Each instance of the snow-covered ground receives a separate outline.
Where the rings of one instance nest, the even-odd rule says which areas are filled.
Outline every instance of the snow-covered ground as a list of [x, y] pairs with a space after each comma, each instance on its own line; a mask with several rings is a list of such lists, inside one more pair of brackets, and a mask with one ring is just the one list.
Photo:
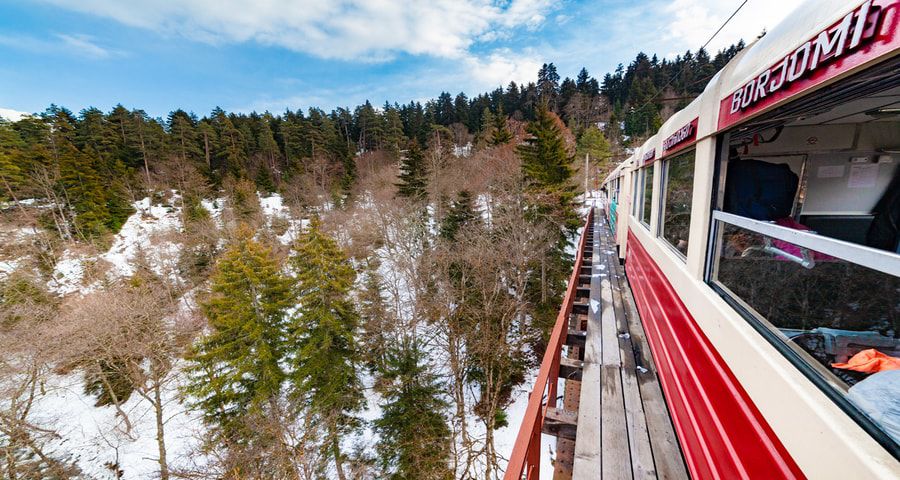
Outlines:
[[[52, 445], [53, 451], [74, 457], [87, 478], [114, 478], [104, 464], [116, 464], [123, 470], [125, 479], [154, 478], [158, 472], [155, 418], [150, 403], [135, 393], [123, 406], [134, 426], [129, 435], [123, 432], [114, 407], [95, 407], [93, 398], [83, 393], [83, 377], [79, 374], [52, 376], [35, 406], [34, 415], [38, 423], [58, 427], [60, 436]], [[75, 247], [65, 250], [56, 263], [48, 286], [59, 296], [87, 293], [100, 286], [85, 276], [97, 262], [107, 262], [106, 278], [110, 280], [134, 275], [138, 260], [144, 260], [158, 275], [177, 278], [176, 262], [181, 247], [177, 240], [181, 225], [180, 202], [176, 194], [170, 199], [171, 205], [152, 204], [148, 197], [133, 204], [136, 211], [114, 237], [108, 251], [98, 253]], [[388, 300], [404, 322], [414, 322], [414, 264], [408, 260], [422, 252], [403, 250], [414, 243], [403, 237], [405, 228], [386, 219], [388, 241], [375, 253], [382, 261], [379, 271], [386, 283]], [[196, 466], [203, 459], [189, 458], [202, 436], [202, 421], [180, 402], [176, 381], [166, 389], [166, 441], [171, 467]], [[508, 458], [512, 450], [537, 373], [536, 367], [526, 374], [526, 381], [514, 390], [512, 404], [508, 410], [508, 426], [495, 431], [495, 445], [500, 457]], [[280, 195], [259, 196], [261, 211], [270, 227], [276, 221], [287, 221], [287, 229], [277, 239], [288, 245], [299, 235], [308, 220], [294, 218]], [[373, 379], [363, 374], [367, 406], [361, 417], [368, 423], [380, 417], [382, 399], [372, 388]], [[361, 445], [371, 454], [378, 438], [369, 424], [359, 436], [346, 439], [344, 448]], [[548, 478], [553, 474], [549, 454], [556, 444], [550, 436], [542, 439], [542, 474]], [[214, 221], [222, 227], [225, 199], [202, 201]], [[30, 229], [8, 228], [0, 231], [0, 237], [26, 241], [34, 232]], [[18, 268], [21, 263], [15, 259], [0, 259], [0, 277]], [[430, 360], [437, 371], [446, 369], [442, 353], [433, 345], [434, 354]], [[486, 220], [490, 222], [489, 199], [480, 196], [475, 200]], [[470, 415], [469, 430], [477, 436], [484, 429], [474, 415]], [[375, 207], [363, 196], [364, 209]], [[183, 303], [187, 309], [193, 302], [193, 295]], [[585, 199], [584, 205], [589, 205], [594, 199]], [[432, 230], [438, 227], [432, 222], [428, 227]], [[431, 335], [423, 330], [423, 337]]]
[[[84, 383], [81, 374], [51, 377], [44, 388], [46, 393], [38, 398], [34, 406], [33, 421], [39, 425], [51, 426], [57, 430], [59, 438], [51, 442], [49, 452], [74, 459], [85, 478], [96, 479], [115, 478], [107, 465], [116, 465], [123, 471], [123, 480], [144, 480], [158, 477], [159, 468], [155, 413], [150, 403], [135, 393], [121, 406], [132, 424], [132, 430], [127, 434], [113, 406], [95, 407], [93, 397], [83, 394]], [[196, 464], [197, 459], [191, 456], [202, 439], [202, 422], [179, 400], [178, 385], [174, 383], [162, 392], [165, 405], [165, 440], [169, 467], [173, 469]]]
[[181, 227], [180, 207], [159, 205], [151, 205], [149, 197], [132, 204], [136, 212], [130, 216], [121, 229], [114, 237], [110, 249], [98, 255], [87, 254], [72, 248], [67, 249], [56, 262], [51, 280], [48, 284], [50, 290], [62, 296], [77, 292], [84, 294], [94, 290], [95, 285], [86, 285], [84, 276], [88, 266], [98, 261], [108, 262], [110, 267], [106, 274], [110, 280], [134, 275], [136, 268], [136, 261], [141, 257], [146, 260], [151, 269], [158, 275], [177, 281], [176, 266], [181, 245], [163, 236], [177, 233]]
[[[165, 234], [178, 232], [181, 228], [181, 207], [152, 205], [148, 197], [132, 205], [136, 211], [126, 222], [116, 236], [111, 248], [99, 257], [111, 263], [112, 267], [111, 274], [121, 277], [132, 276], [135, 272], [134, 262], [140, 254], [145, 257], [154, 273], [161, 276], [172, 278], [176, 275], [176, 266], [180, 245], [170, 240], [160, 237]], [[179, 197], [172, 199], [173, 204], [179, 204]]]
[[[75, 461], [86, 479], [116, 478], [108, 466], [115, 465], [122, 470], [124, 479], [145, 479], [158, 477], [158, 454], [156, 421], [152, 405], [136, 392], [121, 406], [132, 424], [132, 430], [126, 433], [113, 406], [96, 407], [94, 398], [84, 393], [84, 380], [80, 372], [66, 375], [50, 375], [33, 407], [33, 420], [38, 425], [52, 426], [60, 436], [49, 444], [49, 452]], [[108, 262], [107, 279], [112, 280], [131, 276], [137, 271], [137, 261], [145, 261], [155, 273], [178, 281], [176, 265], [181, 246], [176, 240], [182, 227], [179, 196], [173, 193], [167, 205], [153, 204], [148, 197], [132, 204], [135, 210], [112, 240], [110, 248], [98, 254], [86, 247], [73, 245], [62, 252], [55, 264], [48, 286], [52, 292], [60, 296], [89, 293], [100, 286], [85, 276], [91, 267], [98, 263]], [[196, 468], [204, 462], [195, 455], [197, 445], [203, 438], [203, 425], [198, 416], [185, 405], [179, 392], [179, 383], [184, 377], [177, 377], [163, 392], [165, 407], [165, 438], [170, 468]], [[278, 194], [260, 198], [260, 206], [267, 222], [279, 218], [288, 221], [288, 230], [278, 238], [284, 243], [292, 241], [306, 224], [305, 220], [294, 219]], [[32, 229], [4, 226], [0, 230], [0, 239], [23, 242], [35, 233]], [[220, 199], [201, 201], [215, 222], [221, 227], [225, 201]], [[0, 263], [0, 278], [19, 267], [21, 262], [15, 259], [2, 259]], [[368, 421], [380, 416], [377, 395], [369, 394], [371, 408], [362, 416]], [[181, 306], [185, 309], [196, 308], [193, 290], [182, 299]], [[365, 444], [373, 445], [371, 430], [362, 437]]]

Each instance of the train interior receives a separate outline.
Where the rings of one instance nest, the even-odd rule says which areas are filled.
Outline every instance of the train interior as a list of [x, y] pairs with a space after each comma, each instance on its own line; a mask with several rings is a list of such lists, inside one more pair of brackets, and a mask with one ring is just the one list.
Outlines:
[[[896, 75], [898, 60], [835, 84], [720, 136], [718, 206], [723, 212], [860, 246], [859, 259], [874, 250], [900, 256], [900, 78]], [[900, 439], [900, 271], [856, 260], [854, 255], [835, 256], [794, 244], [776, 234], [763, 234], [746, 222], [740, 226], [720, 220], [711, 278], [803, 359], [819, 375], [834, 386], [896, 442]]]

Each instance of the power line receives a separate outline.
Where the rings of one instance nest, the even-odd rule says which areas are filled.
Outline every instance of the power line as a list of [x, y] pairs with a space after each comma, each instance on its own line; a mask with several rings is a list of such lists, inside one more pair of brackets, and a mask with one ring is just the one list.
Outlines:
[[[669, 81], [662, 87], [648, 100], [639, 108], [634, 111], [638, 112], [642, 110], [652, 103], [674, 80], [680, 76], [688, 65], [686, 61], [677, 73], [669, 79]], [[704, 44], [699, 50], [704, 50], [711, 42], [724, 28], [749, 1], [750, 0], [743, 0], [743, 1], [726, 20]]]

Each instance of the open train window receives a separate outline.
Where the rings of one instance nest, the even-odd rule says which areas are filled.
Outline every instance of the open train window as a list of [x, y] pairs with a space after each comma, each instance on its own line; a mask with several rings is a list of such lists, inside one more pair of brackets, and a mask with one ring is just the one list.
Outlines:
[[694, 150], [663, 160], [662, 167], [662, 213], [660, 227], [660, 236], [673, 247], [684, 257], [687, 253], [690, 225], [690, 215], [692, 200], [695, 157]]
[[894, 73], [899, 66], [896, 60], [833, 85], [720, 135], [717, 182], [712, 224], [707, 281], [816, 384], [897, 457], [900, 450], [900, 320], [900, 122], [900, 77]]

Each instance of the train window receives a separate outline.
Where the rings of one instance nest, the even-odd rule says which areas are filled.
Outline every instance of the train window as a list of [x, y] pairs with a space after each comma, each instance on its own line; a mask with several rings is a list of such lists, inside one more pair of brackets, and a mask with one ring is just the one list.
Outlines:
[[632, 194], [633, 198], [632, 205], [632, 215], [636, 218], [640, 218], [642, 202], [641, 203], [644, 178], [644, 170], [637, 170], [632, 173]]
[[652, 208], [653, 171], [653, 165], [649, 165], [641, 170], [643, 179], [642, 186], [642, 195], [640, 221], [649, 228]]
[[712, 227], [707, 281], [805, 374], [887, 448], [895, 452], [900, 448], [900, 373], [886, 371], [900, 365], [900, 139], [900, 77], [894, 74], [897, 65], [852, 78], [775, 110], [720, 136], [719, 176]]
[[660, 236], [679, 251], [683, 256], [687, 254], [689, 236], [691, 203], [692, 199], [695, 156], [694, 150], [665, 160], [663, 164], [664, 176], [664, 194], [663, 213]]
[[[853, 258], [852, 251], [837, 250], [827, 243], [818, 244], [820, 237], [807, 233], [795, 234], [789, 228], [742, 218], [735, 218], [717, 211], [715, 227], [721, 239], [712, 281], [755, 318], [777, 339], [849, 401], [857, 406], [896, 441], [900, 444], [900, 421], [896, 407], [900, 390], [900, 378], [882, 373], [893, 365], [900, 365], [900, 294], [900, 278], [896, 274], [900, 265], [885, 252], [863, 265], [836, 255]], [[862, 392], [879, 389], [895, 397], [867, 398]]]

